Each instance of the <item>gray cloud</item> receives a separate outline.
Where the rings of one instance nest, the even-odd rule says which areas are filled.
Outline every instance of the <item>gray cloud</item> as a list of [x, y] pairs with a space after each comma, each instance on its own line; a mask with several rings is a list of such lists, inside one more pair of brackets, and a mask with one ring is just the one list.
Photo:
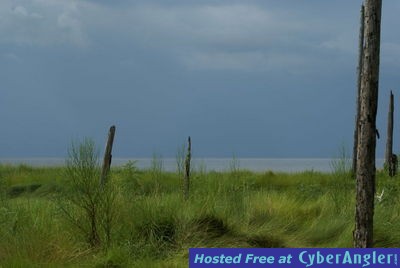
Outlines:
[[286, 68], [294, 72], [300, 68], [304, 70], [312, 68], [316, 63], [323, 64], [322, 54], [328, 55], [344, 53], [355, 55], [356, 47], [355, 24], [351, 27], [346, 26], [347, 18], [326, 27], [326, 23], [323, 17], [311, 17], [308, 10], [288, 10], [256, 4], [212, 4], [208, 3], [196, 5], [179, 5], [139, 4], [121, 9], [117, 9], [106, 6], [91, 4], [86, 8], [84, 21], [94, 38], [103, 31], [114, 39], [121, 40], [135, 47], [142, 47], [148, 49], [162, 51], [175, 57], [177, 61], [187, 67], [197, 69], [224, 70], [267, 70], [273, 68], [282, 69]]
[[[350, 146], [354, 120], [355, 76], [360, 1], [238, 0], [140, 0], [136, 1], [76, 0], [5, 0], [0, 2], [0, 79], [3, 88], [0, 100], [0, 121], [9, 126], [0, 142], [3, 156], [32, 154], [57, 155], [75, 135], [92, 136], [103, 145], [105, 128], [112, 124], [117, 124], [118, 132], [116, 155], [147, 156], [156, 151], [173, 157], [176, 148], [189, 133], [196, 141], [196, 153], [205, 156], [230, 156], [234, 151], [239, 156], [321, 156], [330, 157], [335, 154], [343, 140]], [[387, 89], [398, 87], [399, 47], [400, 42], [397, 32], [399, 1], [388, 0], [384, 2], [382, 45], [381, 93], [378, 123], [382, 133], [386, 115], [385, 106]], [[52, 137], [41, 142], [43, 136]]]
[[398, 68], [400, 67], [400, 43], [385, 42], [381, 44], [382, 56], [382, 60], [386, 63], [393, 65]]
[[79, 19], [79, 2], [61, 0], [59, 1], [44, 0], [24, 1], [18, 1], [4, 0], [0, 5], [0, 43], [7, 44], [30, 45], [53, 45], [68, 44], [80, 46], [84, 46], [88, 42]]

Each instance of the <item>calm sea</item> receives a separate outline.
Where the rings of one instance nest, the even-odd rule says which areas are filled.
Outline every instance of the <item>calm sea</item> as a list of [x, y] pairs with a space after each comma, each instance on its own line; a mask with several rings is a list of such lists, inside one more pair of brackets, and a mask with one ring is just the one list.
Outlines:
[[[235, 159], [229, 158], [197, 158], [192, 160], [192, 165], [194, 170], [211, 171], [228, 171], [233, 168], [244, 169], [257, 172], [271, 171], [294, 172], [298, 172], [310, 170], [325, 172], [329, 172], [333, 171], [335, 165], [341, 161], [344, 161], [338, 159], [306, 158], [301, 158], [291, 159], [287, 158], [283, 159], [259, 158], [239, 158]], [[0, 164], [13, 164], [11, 165], [25, 164], [38, 167], [39, 166], [60, 166], [65, 165], [65, 158], [0, 158]], [[144, 169], [151, 167], [153, 160], [152, 158], [114, 158], [112, 165], [117, 166], [121, 166], [131, 161], [135, 161], [135, 165], [139, 168]], [[162, 162], [163, 171], [175, 171], [177, 168], [176, 158], [161, 158], [157, 160]], [[383, 164], [383, 159], [376, 159], [377, 168], [382, 168]], [[351, 161], [350, 159], [345, 162], [346, 167], [351, 167]]]

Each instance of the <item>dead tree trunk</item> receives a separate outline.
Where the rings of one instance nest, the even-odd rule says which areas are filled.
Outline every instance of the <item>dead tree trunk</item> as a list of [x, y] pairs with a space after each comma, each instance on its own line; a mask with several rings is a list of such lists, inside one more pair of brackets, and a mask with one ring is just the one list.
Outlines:
[[361, 79], [362, 69], [363, 55], [364, 33], [364, 5], [361, 6], [360, 16], [360, 20], [359, 43], [359, 49], [358, 47], [359, 53], [358, 58], [357, 77], [357, 81], [356, 104], [356, 111], [355, 122], [354, 137], [353, 154], [352, 173], [354, 177], [356, 176], [357, 162], [357, 151], [359, 127], [360, 105], [360, 99]]
[[188, 200], [189, 196], [190, 178], [190, 173], [191, 155], [191, 139], [189, 135], [188, 140], [188, 148], [186, 157], [185, 162], [185, 167], [184, 186], [184, 196], [185, 200]]
[[107, 180], [108, 174], [110, 169], [112, 158], [112, 148], [114, 139], [115, 131], [115, 126], [111, 126], [109, 130], [108, 137], [105, 150], [103, 162], [101, 175], [100, 180], [100, 186], [104, 186]]
[[364, 34], [365, 41], [364, 46], [360, 98], [360, 114], [359, 131], [357, 151], [356, 199], [355, 228], [353, 234], [354, 246], [364, 248], [373, 246], [373, 225], [374, 205], [375, 183], [375, 174], [376, 170], [375, 163], [376, 135], [376, 119], [378, 100], [379, 72], [381, 14], [382, 0], [365, 0], [365, 11]]
[[394, 176], [395, 170], [393, 155], [393, 124], [394, 114], [393, 116], [394, 110], [394, 97], [392, 91], [390, 93], [389, 107], [388, 116], [387, 135], [387, 139], [385, 157], [385, 166], [388, 170], [389, 174], [389, 176]]

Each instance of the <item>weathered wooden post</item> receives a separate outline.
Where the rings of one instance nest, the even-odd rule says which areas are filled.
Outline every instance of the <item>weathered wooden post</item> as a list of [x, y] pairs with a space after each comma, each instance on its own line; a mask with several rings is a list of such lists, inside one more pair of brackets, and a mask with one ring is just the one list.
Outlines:
[[396, 154], [392, 154], [390, 161], [390, 165], [391, 165], [390, 167], [389, 176], [393, 177], [397, 174], [398, 162], [397, 156]]
[[394, 176], [395, 172], [395, 168], [393, 154], [393, 129], [394, 109], [394, 97], [392, 91], [390, 91], [389, 109], [388, 114], [387, 136], [386, 148], [385, 157], [385, 166], [388, 170], [389, 176]]
[[357, 154], [358, 136], [359, 130], [360, 98], [361, 82], [362, 68], [363, 56], [364, 34], [364, 18], [365, 16], [364, 5], [361, 6], [360, 17], [359, 43], [358, 52], [359, 50], [358, 58], [357, 77], [357, 81], [356, 104], [356, 110], [355, 123], [354, 136], [353, 155], [352, 170], [352, 174], [355, 178], [356, 174], [357, 162]]
[[376, 171], [375, 162], [376, 140], [376, 119], [378, 100], [379, 74], [380, 50], [380, 38], [381, 18], [382, 0], [365, 0], [364, 45], [360, 98], [360, 110], [357, 155], [356, 196], [355, 228], [353, 232], [354, 247], [364, 248], [373, 246], [373, 226], [374, 206], [375, 184], [375, 175]]
[[100, 186], [104, 186], [107, 180], [107, 177], [110, 169], [112, 158], [112, 148], [114, 139], [115, 131], [115, 125], [111, 126], [109, 130], [108, 137], [105, 150], [102, 168], [100, 180]]
[[188, 148], [186, 157], [185, 162], [185, 167], [184, 186], [184, 196], [185, 200], [188, 200], [189, 196], [190, 178], [190, 173], [191, 155], [191, 139], [189, 135], [188, 140]]

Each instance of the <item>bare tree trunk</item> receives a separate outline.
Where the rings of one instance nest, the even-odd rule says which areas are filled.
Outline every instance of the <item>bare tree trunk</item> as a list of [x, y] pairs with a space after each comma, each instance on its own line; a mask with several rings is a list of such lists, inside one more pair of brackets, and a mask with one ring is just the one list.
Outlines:
[[107, 180], [107, 177], [110, 169], [112, 158], [112, 148], [114, 139], [115, 131], [115, 127], [114, 125], [110, 127], [108, 135], [108, 140], [107, 140], [105, 152], [103, 162], [101, 175], [100, 180], [100, 186], [104, 186]]
[[375, 174], [376, 170], [375, 163], [376, 135], [376, 119], [378, 100], [379, 72], [380, 46], [381, 10], [382, 4], [382, 0], [365, 0], [365, 12], [364, 35], [365, 40], [363, 56], [363, 62], [360, 97], [360, 123], [357, 151], [356, 199], [355, 228], [353, 234], [354, 246], [364, 248], [373, 246], [373, 225], [374, 205], [375, 183]]
[[393, 151], [393, 124], [394, 114], [393, 116], [394, 110], [394, 97], [392, 91], [390, 93], [389, 109], [388, 116], [387, 135], [387, 139], [385, 157], [385, 166], [388, 168], [389, 176], [394, 176]]
[[360, 20], [359, 43], [359, 53], [358, 57], [357, 78], [357, 82], [356, 105], [356, 113], [355, 122], [354, 137], [353, 154], [352, 173], [354, 177], [356, 176], [357, 162], [357, 151], [359, 127], [360, 105], [360, 100], [361, 80], [362, 68], [363, 56], [364, 34], [364, 5], [361, 6], [360, 16]]
[[188, 140], [188, 149], [185, 161], [185, 168], [184, 187], [184, 196], [185, 200], [188, 200], [189, 196], [190, 178], [190, 173], [191, 155], [191, 139], [189, 135]]

